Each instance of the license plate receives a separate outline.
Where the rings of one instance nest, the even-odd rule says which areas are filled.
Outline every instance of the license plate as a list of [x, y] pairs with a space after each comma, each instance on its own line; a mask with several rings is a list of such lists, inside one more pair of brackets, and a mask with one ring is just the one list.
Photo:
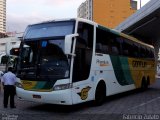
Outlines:
[[41, 99], [41, 96], [39, 95], [33, 95], [33, 98], [40, 99]]

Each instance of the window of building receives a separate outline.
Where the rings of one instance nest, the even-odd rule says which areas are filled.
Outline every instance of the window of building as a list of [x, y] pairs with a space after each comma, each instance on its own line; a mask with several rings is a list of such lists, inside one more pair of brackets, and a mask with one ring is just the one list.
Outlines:
[[130, 4], [132, 9], [137, 10], [137, 1], [131, 0], [130, 0]]

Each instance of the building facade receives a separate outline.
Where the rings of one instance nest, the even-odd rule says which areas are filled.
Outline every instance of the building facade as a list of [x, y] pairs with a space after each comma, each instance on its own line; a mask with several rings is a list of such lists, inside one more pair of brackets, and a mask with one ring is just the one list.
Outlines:
[[79, 6], [77, 13], [79, 18], [82, 18], [92, 20], [92, 9], [93, 5], [92, 7], [93, 3], [92, 5], [92, 0], [87, 0]]
[[0, 0], [0, 33], [5, 33], [6, 31], [6, 0]]
[[87, 0], [79, 6], [78, 11], [78, 17], [87, 19], [92, 20], [100, 24], [111, 28], [115, 28], [118, 25], [128, 17], [134, 13], [136, 12], [137, 8], [137, 1], [133, 0]]
[[7, 48], [11, 48], [16, 45], [19, 45], [21, 41], [23, 34], [24, 33], [11, 33], [9, 34], [8, 32], [8, 37], [2, 38], [0, 38], [0, 55], [2, 53], [6, 53], [6, 46], [10, 46]]

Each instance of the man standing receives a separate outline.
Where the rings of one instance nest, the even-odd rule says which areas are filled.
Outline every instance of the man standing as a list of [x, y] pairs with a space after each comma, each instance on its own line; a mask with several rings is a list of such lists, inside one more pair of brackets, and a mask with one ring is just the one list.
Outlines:
[[15, 90], [16, 76], [13, 72], [12, 74], [12, 67], [9, 67], [8, 70], [9, 71], [2, 76], [2, 83], [4, 87], [4, 99], [3, 104], [4, 102], [4, 108], [7, 108], [8, 103], [8, 99], [10, 96], [10, 106], [11, 108], [15, 108], [14, 99], [15, 93], [16, 91]]
[[0, 93], [1, 91], [1, 79], [4, 73], [1, 71], [0, 72]]

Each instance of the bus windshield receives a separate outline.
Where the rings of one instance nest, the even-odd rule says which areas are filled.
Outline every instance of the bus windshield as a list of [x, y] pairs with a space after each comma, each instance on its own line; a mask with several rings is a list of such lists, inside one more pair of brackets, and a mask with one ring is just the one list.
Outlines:
[[22, 79], [39, 80], [43, 81], [47, 80], [51, 80], [51, 81], [59, 79], [64, 79], [69, 77], [70, 62], [70, 58], [66, 58], [68, 57], [64, 54], [64, 44], [65, 40], [64, 40], [66, 35], [73, 34], [74, 32], [75, 21], [59, 21], [57, 22], [50, 22], [39, 24], [32, 25], [27, 28], [23, 38], [24, 40], [21, 45], [20, 50], [20, 54], [18, 71], [17, 75]]
[[61, 79], [69, 77], [69, 68], [70, 64], [69, 60], [63, 51], [64, 45], [64, 40], [62, 39], [58, 39], [54, 40], [50, 40], [34, 41], [28, 41], [24, 43], [25, 46], [27, 45], [28, 47], [23, 47], [21, 54], [21, 58], [20, 62], [21, 66], [21, 75], [23, 75], [23, 79], [24, 77], [29, 79], [31, 77], [34, 79], [44, 80], [48, 80]]
[[73, 21], [62, 21], [60, 22], [56, 22], [46, 23], [34, 25], [28, 27], [26, 33], [25, 31], [24, 39], [28, 40], [29, 39], [44, 38], [48, 38], [55, 37], [64, 36], [70, 34], [72, 34], [74, 30], [74, 26], [75, 22]]

